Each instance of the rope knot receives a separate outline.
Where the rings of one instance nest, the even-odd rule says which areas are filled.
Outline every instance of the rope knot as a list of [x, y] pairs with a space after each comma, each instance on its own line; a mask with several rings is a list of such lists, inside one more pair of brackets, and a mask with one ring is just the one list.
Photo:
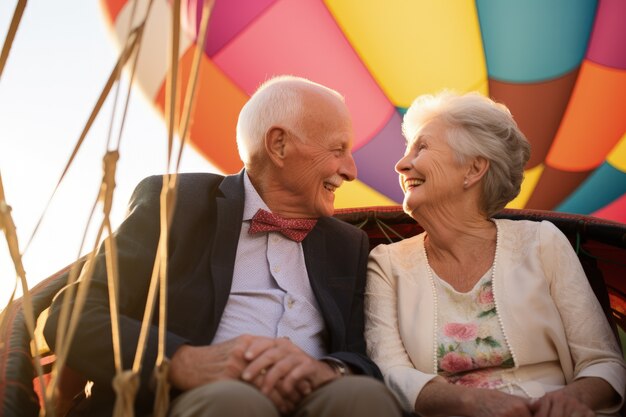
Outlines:
[[154, 406], [154, 417], [166, 417], [169, 408], [170, 398], [169, 399], [170, 384], [168, 380], [170, 361], [165, 359], [155, 366], [154, 373], [154, 378], [156, 382], [156, 392]]
[[134, 402], [139, 386], [140, 381], [137, 373], [130, 370], [119, 372], [113, 379], [112, 384], [117, 395], [113, 413], [113, 417], [134, 417]]

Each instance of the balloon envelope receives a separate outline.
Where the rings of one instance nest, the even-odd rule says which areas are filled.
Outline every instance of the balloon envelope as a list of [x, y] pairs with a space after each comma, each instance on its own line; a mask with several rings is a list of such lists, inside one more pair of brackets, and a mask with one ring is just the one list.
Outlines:
[[[235, 145], [235, 125], [240, 108], [259, 85], [272, 75], [291, 74], [307, 77], [342, 92], [352, 115], [355, 129], [354, 155], [360, 179], [338, 189], [336, 202], [339, 207], [397, 204], [403, 199], [393, 167], [404, 151], [401, 125], [403, 113], [417, 95], [451, 89], [459, 92], [478, 91], [508, 105], [533, 148], [521, 194], [509, 206], [572, 211], [626, 222], [626, 147], [626, 24], [626, 3], [622, 0], [555, 0], [548, 3], [542, 0], [516, 1], [459, 0], [452, 3], [437, 0], [369, 2], [353, 0], [217, 0], [212, 12], [202, 60], [190, 141], [209, 161], [228, 174], [242, 168]], [[172, 13], [171, 2], [155, 0], [144, 35], [137, 76], [139, 87], [162, 110], [164, 106], [169, 28]], [[183, 0], [181, 7], [181, 45], [179, 58], [185, 85], [198, 36], [203, 0]], [[101, 0], [105, 14], [120, 45], [125, 41], [134, 2], [125, 0]], [[135, 22], [139, 21], [148, 1], [139, 0]]]

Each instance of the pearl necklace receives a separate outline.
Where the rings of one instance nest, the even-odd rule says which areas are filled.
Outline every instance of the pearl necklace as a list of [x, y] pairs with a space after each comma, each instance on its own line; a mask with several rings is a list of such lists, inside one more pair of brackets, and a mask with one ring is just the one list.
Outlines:
[[[514, 369], [518, 367], [517, 357], [510, 344], [502, 322], [501, 316], [499, 313], [498, 298], [496, 295], [496, 280], [495, 280], [499, 250], [499, 246], [501, 239], [500, 229], [497, 221], [493, 220], [493, 222], [496, 228], [496, 244], [494, 257], [491, 274], [492, 291], [494, 299], [494, 304], [499, 326], [514, 363]], [[429, 263], [425, 243], [426, 233], [423, 233], [422, 246], [423, 253], [426, 263], [426, 267], [433, 294], [434, 322], [433, 335], [433, 373], [437, 375], [437, 344], [438, 322], [438, 301], [437, 290], [432, 270]]]

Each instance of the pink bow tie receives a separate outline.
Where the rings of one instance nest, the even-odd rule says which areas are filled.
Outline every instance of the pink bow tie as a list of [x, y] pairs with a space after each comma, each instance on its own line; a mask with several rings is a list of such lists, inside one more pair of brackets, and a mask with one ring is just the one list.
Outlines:
[[262, 209], [259, 209], [252, 219], [249, 231], [250, 234], [262, 232], [278, 231], [288, 238], [297, 242], [301, 242], [313, 228], [316, 225], [317, 219], [304, 219], [286, 218]]

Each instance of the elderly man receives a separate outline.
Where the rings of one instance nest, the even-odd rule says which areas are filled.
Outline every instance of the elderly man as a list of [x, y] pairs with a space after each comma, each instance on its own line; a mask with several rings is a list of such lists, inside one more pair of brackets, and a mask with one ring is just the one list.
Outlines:
[[[262, 85], [241, 110], [237, 127], [237, 143], [245, 168], [238, 175], [188, 174], [180, 175], [176, 207], [170, 234], [168, 266], [169, 285], [168, 292], [169, 307], [166, 352], [171, 361], [169, 376], [176, 397], [170, 409], [169, 416], [392, 416], [401, 414], [395, 399], [379, 381], [361, 375], [380, 377], [379, 369], [365, 355], [363, 332], [363, 296], [368, 247], [366, 234], [333, 218], [334, 190], [357, 175], [351, 152], [352, 128], [347, 107], [338, 92], [299, 77], [277, 77]], [[120, 323], [125, 369], [132, 364], [159, 235], [159, 196], [162, 178], [152, 177], [140, 182], [131, 201], [129, 215], [117, 232], [120, 278]], [[94, 381], [90, 403], [82, 406], [84, 415], [110, 415], [113, 402], [111, 380], [114, 374], [104, 261], [100, 259], [68, 363]], [[148, 344], [136, 406], [139, 415], [148, 414], [154, 397], [149, 380], [157, 351], [155, 326]], [[59, 308], [55, 303], [45, 330], [46, 338], [54, 347]]]

